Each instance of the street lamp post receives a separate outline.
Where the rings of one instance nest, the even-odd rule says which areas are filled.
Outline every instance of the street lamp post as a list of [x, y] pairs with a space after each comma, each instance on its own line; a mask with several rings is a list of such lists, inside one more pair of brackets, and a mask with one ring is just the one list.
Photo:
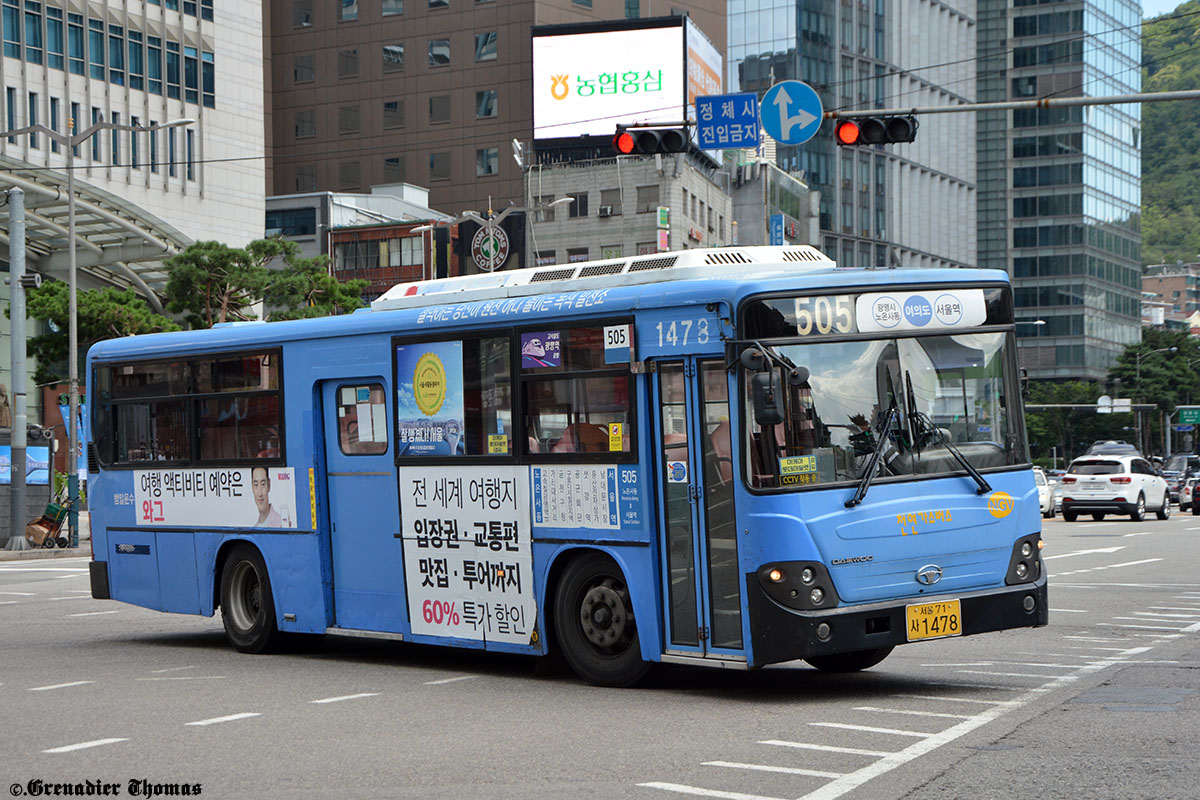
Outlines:
[[[1155, 349], [1146, 353], [1136, 352], [1135, 367], [1136, 380], [1137, 384], [1136, 390], [1140, 395], [1141, 390], [1140, 381], [1140, 363], [1144, 355], [1150, 355], [1163, 352], [1175, 352], [1179, 349], [1175, 346]], [[1140, 409], [1134, 413], [1137, 421], [1138, 445], [1139, 452], [1144, 450], [1142, 446], [1144, 439], [1149, 438], [1143, 436], [1143, 430], [1144, 426]], [[1169, 432], [1164, 424], [1164, 446], [1169, 455], [1170, 446], [1169, 437]], [[1147, 440], [1146, 444], [1150, 444]]]
[[99, 120], [78, 134], [74, 133], [75, 119], [68, 119], [68, 133], [64, 135], [39, 123], [0, 134], [0, 138], [38, 132], [66, 147], [68, 218], [69, 365], [68, 471], [68, 522], [71, 547], [78, 547], [78, 453], [79, 447], [78, 414], [79, 401], [78, 386], [78, 323], [76, 245], [75, 237], [76, 223], [76, 202], [74, 182], [74, 149], [102, 130], [146, 132], [192, 124], [196, 120], [189, 118], [177, 119], [158, 125], [125, 125]]

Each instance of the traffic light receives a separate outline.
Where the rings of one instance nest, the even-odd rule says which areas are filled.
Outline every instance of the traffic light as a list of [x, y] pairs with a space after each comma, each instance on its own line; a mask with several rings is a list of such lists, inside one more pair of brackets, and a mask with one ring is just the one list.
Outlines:
[[841, 120], [836, 124], [835, 135], [838, 146], [854, 146], [911, 142], [915, 140], [918, 124], [916, 117], [911, 115], [871, 117]]
[[622, 155], [638, 154], [643, 155], [684, 152], [688, 148], [689, 136], [686, 128], [627, 129], [623, 126], [617, 126], [616, 133], [613, 139], [613, 148], [616, 153]]

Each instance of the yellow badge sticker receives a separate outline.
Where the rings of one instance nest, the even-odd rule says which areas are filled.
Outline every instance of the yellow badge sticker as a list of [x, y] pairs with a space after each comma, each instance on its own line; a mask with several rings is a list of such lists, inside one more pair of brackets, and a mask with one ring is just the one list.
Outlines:
[[618, 452], [623, 451], [624, 447], [623, 442], [623, 423], [609, 423], [609, 448], [610, 452]]
[[784, 457], [779, 459], [780, 475], [793, 475], [805, 473], [811, 473], [817, 471], [817, 461], [816, 456], [795, 456], [791, 457]]
[[488, 436], [489, 454], [508, 454], [508, 438], [506, 434], [492, 434]]
[[991, 514], [998, 519], [1006, 517], [1014, 509], [1014, 501], [1011, 495], [1003, 491], [996, 491], [988, 498], [988, 509]]
[[425, 415], [432, 416], [438, 412], [446, 399], [447, 389], [447, 377], [445, 369], [439, 357], [433, 353], [425, 353], [417, 359], [413, 379], [413, 391], [416, 404]]
[[315, 472], [314, 468], [309, 468], [310, 507], [311, 513], [311, 529], [315, 531], [317, 528], [317, 515], [315, 489]]

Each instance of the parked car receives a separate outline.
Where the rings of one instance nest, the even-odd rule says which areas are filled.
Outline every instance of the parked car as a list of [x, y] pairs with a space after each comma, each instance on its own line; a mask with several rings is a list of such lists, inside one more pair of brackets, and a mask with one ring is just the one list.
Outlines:
[[1079, 513], [1090, 513], [1095, 520], [1102, 520], [1106, 514], [1124, 514], [1139, 522], [1145, 518], [1147, 508], [1153, 509], [1159, 519], [1167, 519], [1171, 514], [1170, 496], [1166, 481], [1161, 477], [1147, 459], [1136, 455], [1095, 455], [1080, 457], [1073, 462], [1063, 478], [1062, 514], [1065, 521], [1074, 522]]
[[1064, 483], [1060, 480], [1055, 483], [1052, 493], [1055, 513], [1061, 512], [1064, 487]]
[[1038, 491], [1040, 508], [1043, 518], [1049, 519], [1055, 517], [1055, 510], [1053, 490], [1053, 486], [1042, 469], [1034, 467], [1033, 472]]
[[1167, 480], [1173, 501], [1180, 502], [1180, 489], [1186, 478], [1190, 473], [1200, 471], [1200, 455], [1178, 454], [1171, 456], [1164, 465], [1162, 472], [1163, 477]]

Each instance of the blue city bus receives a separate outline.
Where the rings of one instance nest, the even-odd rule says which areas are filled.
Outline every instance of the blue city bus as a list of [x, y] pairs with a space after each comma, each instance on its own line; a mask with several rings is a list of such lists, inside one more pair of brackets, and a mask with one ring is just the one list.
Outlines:
[[299, 321], [242, 323], [99, 342], [87, 354], [94, 433], [88, 452], [92, 595], [158, 610], [212, 616], [219, 607], [229, 640], [240, 652], [266, 653], [287, 639], [344, 633], [533, 655], [559, 653], [584, 680], [607, 685], [633, 685], [655, 661], [748, 669], [801, 658], [822, 671], [855, 671], [875, 665], [900, 644], [1048, 624], [1039, 503], [1025, 439], [1011, 290], [1004, 272], [969, 269], [846, 269], [809, 246], [693, 250], [403, 284], [352, 315]]

